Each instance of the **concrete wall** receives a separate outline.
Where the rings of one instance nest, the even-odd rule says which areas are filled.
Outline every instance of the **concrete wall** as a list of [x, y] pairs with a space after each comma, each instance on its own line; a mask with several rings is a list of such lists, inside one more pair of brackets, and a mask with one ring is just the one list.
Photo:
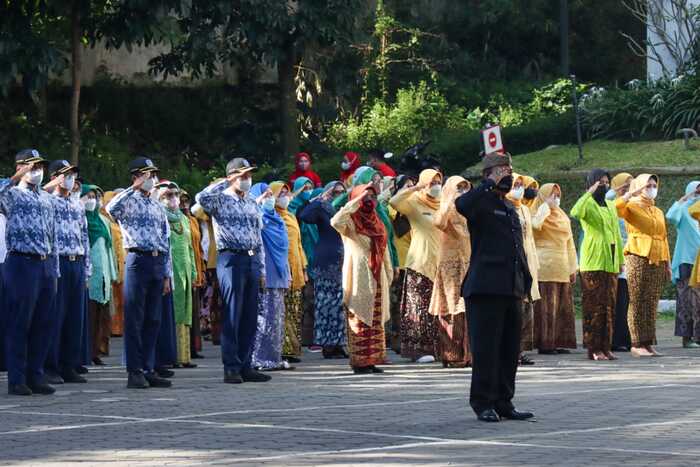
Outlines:
[[[664, 77], [664, 66], [668, 71], [669, 77], [673, 78], [676, 74], [676, 65], [668, 49], [661, 45], [661, 41], [659, 35], [651, 28], [647, 28], [647, 39], [648, 43], [653, 44], [661, 57], [662, 64], [651, 58], [647, 58], [647, 75], [650, 80], [655, 80]], [[680, 43], [688, 44], [689, 38], [677, 22], [668, 19], [665, 21], [665, 28], [666, 34], [670, 37], [676, 37]], [[670, 0], [649, 0], [651, 8], [655, 3], [657, 10], [660, 5], [668, 7]], [[692, 6], [700, 5], [700, 0], [687, 0], [687, 3]], [[650, 17], [650, 22], [655, 20], [655, 24], [664, 24], [662, 19]], [[651, 52], [649, 48], [647, 56], [651, 56]]]

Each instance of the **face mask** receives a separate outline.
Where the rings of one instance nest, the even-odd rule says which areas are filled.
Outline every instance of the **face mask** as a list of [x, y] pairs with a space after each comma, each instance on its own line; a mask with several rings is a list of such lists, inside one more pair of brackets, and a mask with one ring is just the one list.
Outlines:
[[561, 200], [558, 196], [557, 198], [554, 198], [554, 203], [556, 207], [560, 207]]
[[67, 190], [69, 191], [73, 188], [75, 181], [75, 177], [76, 176], [72, 175], [70, 176], [66, 176], [63, 181], [62, 183], [62, 187]]
[[297, 196], [303, 201], [309, 201], [311, 193], [310, 191], [303, 191]]
[[288, 207], [290, 200], [291, 199], [287, 196], [283, 196], [285, 197], [277, 198], [276, 203], [276, 205], [280, 207], [281, 209], [285, 209]]
[[534, 199], [537, 195], [538, 191], [536, 189], [532, 188], [526, 188], [524, 192], [524, 197], [526, 200], [530, 200]]
[[376, 200], [365, 199], [362, 203], [362, 205], [361, 209], [365, 212], [371, 212], [375, 210], [376, 208], [376, 204], [377, 204]]
[[496, 188], [500, 191], [506, 193], [510, 192], [512, 187], [513, 182], [513, 178], [511, 175], [507, 175], [500, 180]]
[[240, 179], [238, 185], [238, 190], [243, 191], [241, 192], [247, 193], [250, 189], [252, 184], [252, 180], [249, 178], [245, 179]]
[[167, 207], [171, 209], [171, 210], [175, 210], [179, 208], [180, 202], [178, 198], [168, 198], [166, 202]]
[[91, 212], [95, 210], [97, 204], [96, 199], [92, 198], [94, 199], [89, 199], [84, 202], [84, 206], [86, 211]]
[[153, 188], [155, 183], [153, 178], [147, 178], [141, 186], [142, 191], [150, 192]]
[[612, 200], [616, 199], [617, 193], [612, 189], [611, 189], [607, 191], [605, 197], [608, 200]]
[[440, 185], [432, 185], [430, 188], [430, 196], [434, 198], [438, 198], [440, 195], [442, 190], [442, 186]]
[[40, 185], [43, 179], [43, 170], [41, 169], [35, 169], [30, 172], [27, 180], [29, 184], [36, 185]]
[[341, 163], [341, 166], [342, 170], [349, 170], [350, 166], [350, 163], [345, 161]]
[[648, 188], [645, 190], [648, 198], [654, 200], [657, 196], [658, 192], [658, 188]]
[[523, 186], [513, 189], [510, 193], [512, 198], [516, 200], [520, 200], [523, 197], [525, 190]]
[[606, 185], [599, 185], [593, 194], [593, 196], [594, 200], [595, 200], [600, 203], [600, 202], [604, 201], [608, 188]]
[[302, 160], [299, 163], [299, 168], [304, 171], [306, 171], [309, 167], [310, 163], [308, 161]]
[[263, 209], [267, 210], [268, 211], [273, 211], [275, 206], [275, 200], [273, 197], [269, 197], [264, 200], [262, 204]]

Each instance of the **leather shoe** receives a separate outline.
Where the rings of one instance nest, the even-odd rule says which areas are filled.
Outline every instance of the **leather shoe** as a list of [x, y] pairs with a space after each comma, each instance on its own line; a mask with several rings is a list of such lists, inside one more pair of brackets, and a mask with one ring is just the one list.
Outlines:
[[500, 418], [496, 411], [492, 409], [487, 409], [478, 413], [477, 417], [479, 421], [488, 422], [500, 422]]
[[231, 384], [242, 384], [244, 381], [239, 373], [230, 371], [225, 371], [224, 383]]
[[206, 358], [202, 355], [198, 353], [192, 353], [191, 356], [192, 359], [203, 359]]
[[172, 386], [172, 382], [164, 378], [160, 377], [157, 373], [153, 372], [154, 373], [145, 373], [144, 376], [150, 387], [159, 388], [168, 388]]
[[175, 374], [173, 371], [165, 368], [156, 368], [155, 373], [161, 378], [172, 378]]
[[504, 419], [515, 420], [525, 420], [529, 419], [534, 418], [534, 414], [530, 412], [520, 412], [514, 409], [504, 412], [499, 412], [500, 417]]
[[23, 384], [20, 384], [16, 385], [9, 385], [8, 388], [8, 394], [13, 395], [25, 396], [29, 396], [33, 395], [31, 390], [27, 385]]
[[128, 377], [128, 381], [127, 388], [136, 389], [144, 389], [149, 388], [149, 385], [145, 378], [144, 374], [140, 372], [136, 373], [129, 373]]
[[37, 384], [30, 384], [29, 387], [34, 394], [50, 395], [55, 393], [55, 389], [48, 384], [44, 383], [39, 383]]
[[371, 367], [370, 365], [371, 372], [376, 374], [380, 374], [384, 373], [384, 370], [373, 365]]
[[62, 373], [61, 377], [65, 383], [87, 383], [87, 380], [83, 377], [79, 375], [76, 371], [71, 369], [66, 371]]
[[244, 382], [266, 382], [271, 380], [271, 377], [256, 370], [249, 369], [241, 372], [241, 376]]
[[370, 374], [373, 372], [371, 367], [367, 366], [363, 367], [353, 367], [353, 373], [356, 374]]
[[46, 381], [50, 384], [64, 384], [64, 379], [58, 374], [51, 371], [45, 373]]
[[81, 365], [77, 367], [76, 366], [75, 371], [79, 374], [86, 374], [90, 371], [84, 366]]

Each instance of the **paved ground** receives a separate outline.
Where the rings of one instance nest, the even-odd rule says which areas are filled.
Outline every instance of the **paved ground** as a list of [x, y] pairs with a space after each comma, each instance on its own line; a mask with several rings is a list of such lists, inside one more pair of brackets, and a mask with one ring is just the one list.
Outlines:
[[661, 349], [667, 357], [641, 361], [624, 354], [618, 362], [592, 364], [580, 350], [570, 356], [536, 356], [537, 365], [519, 371], [517, 406], [537, 412], [538, 422], [506, 422], [488, 425], [477, 422], [465, 403], [470, 370], [444, 370], [438, 365], [402, 364], [397, 356], [385, 375], [357, 376], [350, 374], [345, 363], [323, 361], [318, 354], [310, 354], [295, 372], [274, 373], [274, 382], [264, 384], [222, 385], [218, 348], [206, 347], [207, 357], [198, 369], [177, 371], [172, 390], [126, 390], [118, 357], [112, 357], [108, 368], [91, 370], [89, 385], [64, 385], [56, 396], [23, 398], [0, 395], [0, 464], [195, 464], [199, 463], [289, 465], [387, 465], [410, 464], [499, 466], [544, 465], [697, 465], [700, 454], [698, 427], [700, 423], [700, 350], [682, 350], [672, 337], [670, 323], [661, 323]]

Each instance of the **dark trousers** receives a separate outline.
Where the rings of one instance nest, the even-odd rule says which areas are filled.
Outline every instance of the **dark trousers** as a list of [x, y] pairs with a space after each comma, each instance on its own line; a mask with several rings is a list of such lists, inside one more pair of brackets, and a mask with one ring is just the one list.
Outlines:
[[615, 312], [613, 329], [612, 344], [613, 348], [622, 347], [631, 348], [631, 338], [627, 319], [628, 313], [629, 299], [627, 281], [626, 279], [619, 278], [617, 284], [617, 291]]
[[50, 319], [56, 294], [57, 282], [55, 275], [55, 265], [51, 259], [43, 260], [9, 253], [4, 266], [5, 288], [5, 320], [6, 328], [5, 349], [8, 372], [8, 385], [43, 383], [45, 379], [43, 370], [48, 350], [48, 342], [51, 336]]
[[84, 306], [84, 296], [86, 288], [85, 263], [81, 258], [71, 262], [67, 257], [59, 257], [61, 276], [58, 280], [56, 297], [54, 310], [52, 314], [50, 326], [52, 334], [50, 338], [48, 354], [45, 364], [45, 370], [58, 374], [64, 371], [74, 369], [81, 364], [81, 350], [82, 334], [86, 312]]
[[505, 412], [514, 408], [511, 401], [514, 395], [517, 365], [520, 348], [521, 314], [522, 301], [514, 297], [500, 296], [471, 296], [467, 301], [469, 338], [472, 356], [472, 374], [470, 396], [470, 405], [477, 414], [488, 409], [494, 409], [500, 412]]
[[173, 365], [177, 363], [177, 342], [176, 325], [174, 315], [173, 293], [171, 293], [162, 297], [161, 321], [155, 349], [155, 368], [162, 368]]
[[0, 372], [7, 371], [5, 360], [5, 330], [6, 326], [4, 321], [5, 317], [6, 304], [5, 304], [3, 273], [4, 263], [0, 263]]
[[155, 362], [155, 348], [161, 321], [163, 289], [167, 265], [164, 256], [153, 257], [147, 254], [129, 252], [126, 258], [124, 288], [125, 301], [124, 306], [124, 336], [127, 371], [131, 372], [146, 371], [153, 371]]
[[223, 304], [222, 315], [222, 330], [221, 341], [222, 359], [225, 371], [238, 372], [250, 368], [250, 360], [256, 332], [258, 309], [258, 298], [260, 274], [258, 263], [259, 259], [245, 254], [237, 254], [221, 251], [218, 256], [217, 272]]
[[190, 350], [191, 354], [195, 354], [202, 350], [200, 323], [201, 293], [201, 287], [193, 287], [192, 298], [193, 305], [192, 316], [192, 324], [190, 330]]
[[88, 308], [89, 312], [90, 348], [91, 361], [103, 355], [100, 348], [104, 348], [106, 343], [108, 344], [110, 336], [106, 331], [109, 330], [110, 316], [110, 310], [109, 303], [100, 303], [96, 301], [89, 300]]

